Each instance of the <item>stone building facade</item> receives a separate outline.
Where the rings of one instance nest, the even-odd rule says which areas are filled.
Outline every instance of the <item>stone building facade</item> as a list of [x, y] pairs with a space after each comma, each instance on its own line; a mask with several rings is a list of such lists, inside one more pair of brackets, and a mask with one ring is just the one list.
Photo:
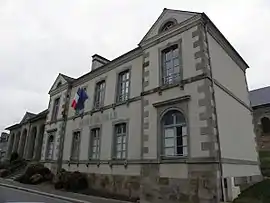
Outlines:
[[255, 128], [254, 128], [256, 135], [257, 147], [260, 157], [261, 168], [263, 175], [268, 176], [270, 176], [270, 87], [266, 87], [262, 88], [250, 91], [250, 99], [253, 110], [253, 120]]
[[47, 109], [37, 114], [26, 112], [20, 123], [10, 126], [5, 129], [10, 131], [10, 135], [8, 144], [7, 149], [6, 158], [8, 159], [12, 153], [12, 152], [16, 152], [18, 153], [20, 157], [27, 159], [25, 160], [30, 160], [39, 161], [41, 157], [41, 151], [44, 132], [45, 122], [46, 117], [47, 113]]
[[7, 150], [9, 135], [8, 133], [4, 132], [1, 133], [0, 142], [0, 161], [3, 160], [4, 160]]
[[[50, 98], [46, 119], [40, 161], [55, 172], [62, 168], [71, 171], [79, 171], [87, 174], [92, 187], [140, 198], [142, 202], [179, 202], [184, 201], [219, 202], [220, 199], [232, 200], [239, 192], [238, 185], [247, 181], [256, 181], [260, 176], [252, 122], [252, 116], [245, 74], [248, 66], [222, 34], [204, 13], [198, 13], [165, 9], [140, 42], [136, 48], [111, 61], [97, 54], [92, 57], [92, 71], [76, 79], [59, 74], [49, 92]], [[71, 106], [71, 102], [79, 88], [84, 89], [89, 97], [82, 111], [75, 111]]]

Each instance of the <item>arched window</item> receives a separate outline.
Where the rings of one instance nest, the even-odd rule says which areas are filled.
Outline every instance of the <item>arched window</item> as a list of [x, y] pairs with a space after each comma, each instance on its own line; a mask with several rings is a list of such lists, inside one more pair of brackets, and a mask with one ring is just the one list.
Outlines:
[[185, 156], [187, 155], [187, 128], [185, 118], [183, 114], [177, 110], [169, 110], [163, 117], [161, 121], [162, 129], [162, 156], [166, 157]]
[[62, 84], [62, 82], [60, 80], [57, 84], [56, 88], [57, 86], [57, 88], [61, 86]]
[[270, 119], [266, 117], [262, 117], [264, 118], [261, 118], [261, 124], [263, 133], [270, 133]]
[[167, 22], [161, 27], [160, 32], [163, 32], [168, 30], [174, 26], [175, 26], [176, 22], [172, 20]]
[[48, 160], [52, 160], [53, 158], [54, 144], [54, 135], [49, 135], [47, 143], [46, 155], [46, 159]]

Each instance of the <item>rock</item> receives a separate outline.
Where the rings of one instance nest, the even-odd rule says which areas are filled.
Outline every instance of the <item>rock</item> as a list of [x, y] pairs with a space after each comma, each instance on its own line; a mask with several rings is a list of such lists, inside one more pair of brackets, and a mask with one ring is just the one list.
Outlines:
[[30, 177], [30, 183], [33, 184], [38, 184], [42, 182], [43, 180], [43, 176], [40, 174], [36, 174]]

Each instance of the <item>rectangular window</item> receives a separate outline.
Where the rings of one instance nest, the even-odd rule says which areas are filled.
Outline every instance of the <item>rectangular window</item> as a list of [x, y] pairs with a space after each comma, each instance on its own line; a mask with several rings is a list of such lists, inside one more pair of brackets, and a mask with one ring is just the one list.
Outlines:
[[100, 81], [102, 82], [98, 82], [96, 85], [95, 93], [94, 104], [94, 108], [99, 108], [103, 106], [104, 105], [105, 91], [105, 81]]
[[51, 120], [53, 121], [57, 120], [58, 113], [59, 109], [60, 102], [60, 98], [56, 98], [54, 101], [53, 109], [52, 114]]
[[117, 102], [122, 102], [128, 100], [129, 96], [130, 82], [130, 72], [128, 69], [127, 71], [121, 72], [119, 75], [118, 80], [117, 97]]
[[179, 83], [180, 81], [180, 76], [179, 53], [179, 49], [178, 45], [174, 45], [162, 51], [162, 85], [171, 84]]
[[80, 131], [76, 131], [78, 132], [74, 132], [73, 135], [71, 154], [71, 160], [79, 160], [80, 144]]
[[90, 159], [99, 159], [100, 157], [100, 128], [96, 128], [91, 130], [90, 145]]
[[46, 149], [46, 154], [45, 156], [46, 160], [51, 160], [53, 159], [54, 147], [54, 134], [50, 134], [48, 137]]
[[114, 151], [114, 155], [116, 159], [126, 159], [127, 145], [127, 130], [126, 123], [123, 123], [115, 125], [115, 140]]

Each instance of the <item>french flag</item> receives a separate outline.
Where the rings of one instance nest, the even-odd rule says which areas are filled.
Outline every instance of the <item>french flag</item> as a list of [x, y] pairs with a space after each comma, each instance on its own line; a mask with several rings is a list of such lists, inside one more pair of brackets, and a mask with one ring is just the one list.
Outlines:
[[84, 104], [85, 100], [89, 99], [88, 98], [88, 96], [83, 88], [78, 88], [77, 93], [76, 93], [72, 102], [71, 107], [75, 110], [79, 110], [84, 109]]

